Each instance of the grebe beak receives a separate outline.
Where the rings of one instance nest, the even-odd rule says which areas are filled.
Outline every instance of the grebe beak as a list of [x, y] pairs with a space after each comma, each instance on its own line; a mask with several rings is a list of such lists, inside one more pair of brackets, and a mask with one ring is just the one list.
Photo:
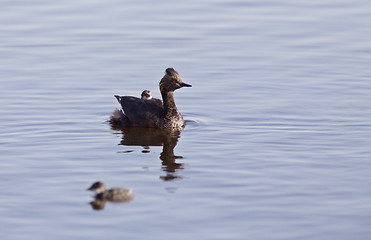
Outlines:
[[183, 82], [183, 83], [180, 84], [182, 88], [183, 87], [192, 87], [192, 85], [188, 84], [187, 84]]

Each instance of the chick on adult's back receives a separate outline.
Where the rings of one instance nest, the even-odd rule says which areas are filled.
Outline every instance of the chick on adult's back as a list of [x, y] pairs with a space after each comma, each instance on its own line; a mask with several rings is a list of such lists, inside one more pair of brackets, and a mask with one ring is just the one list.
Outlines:
[[121, 96], [115, 95], [115, 96], [122, 107], [124, 114], [115, 113], [111, 118], [111, 123], [124, 127], [140, 127], [163, 128], [169, 128], [180, 129], [184, 128], [184, 120], [177, 108], [174, 99], [174, 91], [183, 87], [191, 87], [191, 85], [184, 83], [179, 74], [172, 68], [167, 68], [164, 77], [160, 80], [159, 86], [163, 101], [156, 99], [150, 99], [146, 100], [131, 96]]

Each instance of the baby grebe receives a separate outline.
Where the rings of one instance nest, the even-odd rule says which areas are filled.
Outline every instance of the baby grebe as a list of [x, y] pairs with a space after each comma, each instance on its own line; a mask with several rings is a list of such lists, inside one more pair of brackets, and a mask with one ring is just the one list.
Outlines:
[[149, 100], [152, 99], [152, 93], [148, 90], [144, 90], [141, 95], [141, 99], [145, 100]]
[[109, 201], [116, 202], [123, 202], [132, 200], [133, 196], [132, 190], [130, 189], [114, 188], [107, 190], [102, 182], [95, 182], [91, 187], [86, 190], [95, 191], [96, 193], [95, 198], [99, 200]]
[[164, 128], [183, 129], [185, 124], [182, 116], [177, 109], [174, 99], [174, 90], [184, 87], [191, 87], [191, 85], [184, 83], [179, 74], [172, 68], [167, 68], [164, 77], [160, 80], [159, 86], [163, 101], [157, 99], [153, 99], [144, 100], [136, 97], [128, 96], [121, 96], [115, 95], [118, 101], [121, 105], [124, 113], [116, 112], [111, 117], [111, 123], [124, 127], [141, 127]]

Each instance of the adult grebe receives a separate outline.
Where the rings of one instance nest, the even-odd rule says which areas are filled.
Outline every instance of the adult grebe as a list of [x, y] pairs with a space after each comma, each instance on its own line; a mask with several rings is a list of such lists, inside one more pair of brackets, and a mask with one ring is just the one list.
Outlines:
[[191, 85], [184, 83], [177, 71], [172, 68], [167, 68], [164, 77], [160, 80], [159, 86], [163, 101], [156, 99], [150, 99], [146, 100], [131, 96], [121, 96], [115, 95], [115, 96], [122, 107], [124, 114], [116, 112], [111, 116], [111, 123], [124, 127], [141, 127], [164, 128], [183, 129], [185, 124], [182, 116], [176, 106], [174, 99], [174, 91], [183, 87], [191, 87]]

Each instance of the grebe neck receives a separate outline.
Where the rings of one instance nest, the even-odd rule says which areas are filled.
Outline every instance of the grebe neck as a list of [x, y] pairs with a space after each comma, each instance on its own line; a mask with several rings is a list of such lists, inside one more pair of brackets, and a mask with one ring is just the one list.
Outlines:
[[161, 93], [162, 95], [163, 100], [164, 108], [166, 114], [170, 112], [176, 111], [177, 113], [177, 109], [174, 98], [174, 92], [172, 91], [168, 92]]

